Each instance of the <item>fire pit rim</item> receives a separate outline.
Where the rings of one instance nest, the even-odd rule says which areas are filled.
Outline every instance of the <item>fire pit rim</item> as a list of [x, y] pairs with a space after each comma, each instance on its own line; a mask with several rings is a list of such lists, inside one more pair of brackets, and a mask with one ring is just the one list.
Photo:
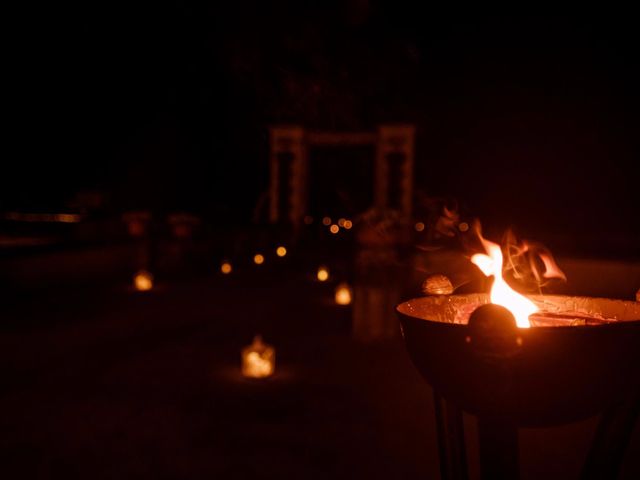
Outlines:
[[[531, 328], [537, 331], [544, 330], [581, 330], [597, 328], [602, 329], [618, 328], [630, 325], [640, 326], [640, 302], [613, 298], [570, 295], [552, 295], [527, 295], [527, 297], [539, 302], [542, 299], [550, 300], [555, 298], [570, 299], [575, 299], [584, 301], [603, 302], [612, 305], [618, 305], [625, 308], [637, 308], [638, 312], [638, 318], [628, 319], [613, 318], [614, 321], [597, 325], [571, 325], [549, 326], [535, 326]], [[457, 328], [468, 328], [468, 324], [458, 323], [451, 321], [433, 319], [418, 315], [415, 311], [410, 310], [411, 303], [418, 304], [430, 303], [434, 306], [440, 306], [438, 303], [444, 304], [444, 302], [467, 300], [476, 297], [479, 305], [489, 303], [489, 295], [485, 293], [472, 293], [470, 294], [458, 294], [443, 296], [428, 296], [412, 298], [398, 303], [395, 307], [395, 311], [400, 315], [419, 320], [435, 324], [440, 324]], [[525, 331], [530, 329], [520, 329], [518, 330]]]

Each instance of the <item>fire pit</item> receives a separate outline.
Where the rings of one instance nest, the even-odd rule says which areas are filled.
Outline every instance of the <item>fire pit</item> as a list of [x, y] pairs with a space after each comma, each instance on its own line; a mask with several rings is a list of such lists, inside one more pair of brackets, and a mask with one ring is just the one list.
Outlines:
[[[616, 469], [637, 414], [640, 385], [640, 303], [608, 299], [559, 296], [528, 296], [540, 308], [540, 312], [530, 316], [531, 328], [517, 328], [514, 322], [502, 321], [500, 310], [490, 311], [490, 295], [473, 294], [427, 297], [407, 301], [397, 307], [408, 351], [414, 364], [436, 393], [437, 415], [444, 397], [448, 407], [448, 420], [438, 418], [442, 476], [466, 478], [466, 472], [450, 462], [463, 462], [464, 443], [450, 438], [461, 435], [461, 418], [458, 409], [477, 415], [479, 424], [481, 467], [483, 478], [515, 478], [518, 474], [517, 451], [517, 428], [560, 425], [605, 412], [583, 475], [589, 478], [589, 471], [609, 474]], [[483, 314], [483, 322], [474, 322], [476, 314]], [[447, 446], [459, 452], [442, 452]]]

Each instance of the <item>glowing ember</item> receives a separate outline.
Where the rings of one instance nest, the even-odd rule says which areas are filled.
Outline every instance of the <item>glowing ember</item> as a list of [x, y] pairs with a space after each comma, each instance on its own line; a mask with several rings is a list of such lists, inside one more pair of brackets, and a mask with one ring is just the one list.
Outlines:
[[530, 328], [529, 316], [538, 311], [538, 307], [531, 301], [511, 288], [502, 277], [503, 259], [502, 252], [500, 246], [481, 237], [482, 243], [488, 254], [476, 254], [472, 256], [471, 261], [487, 276], [493, 276], [494, 280], [490, 294], [490, 299], [492, 303], [503, 306], [512, 312], [516, 320], [516, 323], [519, 328]]
[[220, 268], [220, 269], [223, 274], [230, 274], [232, 271], [232, 267], [231, 263], [227, 262], [223, 262]]
[[264, 263], [264, 256], [261, 254], [256, 254], [253, 259], [254, 263], [258, 265], [260, 265]]
[[330, 232], [333, 234], [337, 234], [339, 231], [339, 226], [335, 224], [332, 224], [330, 227]]
[[286, 256], [287, 252], [287, 249], [283, 246], [279, 246], [276, 250], [276, 254], [280, 257], [282, 257]]

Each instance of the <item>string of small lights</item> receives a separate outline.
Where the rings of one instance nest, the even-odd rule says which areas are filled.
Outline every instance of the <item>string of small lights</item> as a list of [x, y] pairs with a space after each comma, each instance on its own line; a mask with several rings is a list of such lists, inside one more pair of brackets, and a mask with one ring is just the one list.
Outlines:
[[[331, 217], [326, 216], [321, 219], [322, 231], [333, 236], [337, 236], [342, 230], [347, 231], [352, 229], [354, 225], [352, 220], [345, 218], [340, 218], [334, 223]], [[260, 267], [267, 262], [267, 255], [264, 253], [274, 251], [277, 257], [281, 259], [285, 257], [289, 254], [292, 247], [288, 247], [283, 244], [276, 244], [276, 246], [256, 252], [252, 255], [252, 263], [256, 266]], [[352, 300], [352, 290], [347, 282], [343, 281], [338, 283], [338, 285], [335, 290], [335, 302], [339, 305], [349, 305]], [[323, 283], [328, 281], [331, 277], [329, 268], [325, 264], [320, 264], [315, 274], [315, 279], [319, 282]], [[220, 266], [220, 272], [224, 275], [230, 275], [234, 271], [232, 258], [225, 257]], [[310, 216], [304, 216], [303, 223], [308, 227], [314, 224], [314, 219]]]

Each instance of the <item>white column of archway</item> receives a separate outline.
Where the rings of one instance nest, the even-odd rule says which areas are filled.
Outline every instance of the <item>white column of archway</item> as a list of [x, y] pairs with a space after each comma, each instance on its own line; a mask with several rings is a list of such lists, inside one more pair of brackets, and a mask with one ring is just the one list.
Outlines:
[[389, 204], [389, 193], [390, 187], [389, 180], [389, 155], [399, 153], [402, 159], [401, 172], [401, 193], [400, 206], [401, 214], [406, 218], [411, 218], [412, 212], [414, 156], [415, 129], [414, 125], [383, 125], [378, 127], [378, 139], [376, 148], [375, 197], [375, 205], [380, 208], [386, 208]]
[[[269, 210], [269, 221], [275, 223], [286, 218], [294, 225], [299, 224], [306, 208], [307, 182], [307, 159], [305, 139], [305, 131], [301, 126], [274, 126], [269, 129], [270, 151], [270, 174], [269, 197], [270, 201]], [[289, 153], [292, 157], [291, 171], [286, 185], [280, 185], [280, 156], [284, 153]], [[279, 194], [282, 189], [288, 193], [289, 200], [288, 205], [288, 211], [280, 211]]]

